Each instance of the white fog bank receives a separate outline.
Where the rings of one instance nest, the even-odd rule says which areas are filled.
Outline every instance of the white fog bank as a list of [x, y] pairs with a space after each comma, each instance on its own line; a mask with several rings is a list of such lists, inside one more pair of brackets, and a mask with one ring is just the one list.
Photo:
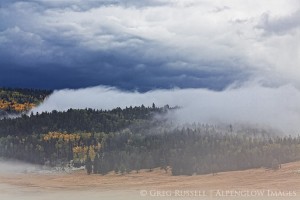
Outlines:
[[8, 160], [0, 157], [0, 175], [3, 174], [23, 173], [37, 172], [37, 170], [41, 170], [41, 167], [36, 165], [31, 164], [19, 161], [13, 160]]
[[258, 84], [248, 84], [248, 85], [236, 88], [232, 87], [222, 91], [213, 91], [205, 89], [183, 89], [161, 90], [155, 90], [144, 93], [134, 92], [127, 92], [112, 88], [101, 86], [75, 90], [64, 89], [56, 91], [45, 100], [43, 104], [32, 110], [34, 112], [49, 112], [53, 110], [64, 111], [70, 108], [79, 109], [89, 108], [98, 109], [110, 109], [118, 107], [124, 108], [127, 106], [139, 106], [143, 104], [150, 107], [154, 103], [158, 106], [163, 106], [167, 104], [171, 106], [178, 106], [182, 107], [171, 117], [182, 123], [191, 123], [195, 122], [206, 123], [244, 123], [265, 125], [295, 134], [300, 130], [300, 91], [292, 85], [287, 85], [274, 88], [262, 86]]

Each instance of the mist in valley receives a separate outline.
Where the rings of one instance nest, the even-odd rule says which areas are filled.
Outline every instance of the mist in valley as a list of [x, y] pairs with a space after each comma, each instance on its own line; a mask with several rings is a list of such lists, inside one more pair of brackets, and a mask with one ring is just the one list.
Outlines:
[[[156, 128], [164, 128], [171, 133], [173, 129], [180, 127], [188, 127], [192, 129], [197, 129], [203, 133], [208, 127], [210, 133], [217, 133], [254, 134], [259, 134], [262, 132], [270, 134], [291, 134], [296, 136], [300, 127], [298, 123], [300, 119], [300, 91], [295, 87], [291, 85], [287, 85], [278, 87], [269, 87], [256, 83], [250, 83], [242, 86], [232, 86], [222, 91], [216, 91], [205, 89], [182, 89], [176, 88], [169, 90], [155, 90], [143, 93], [123, 91], [112, 87], [108, 87], [100, 86], [75, 90], [67, 89], [54, 91], [43, 103], [29, 112], [37, 113], [57, 111], [65, 111], [69, 109], [83, 109], [87, 108], [109, 110], [118, 107], [125, 108], [131, 106], [138, 106], [143, 105], [147, 107], [151, 107], [153, 103], [158, 107], [162, 107], [168, 105], [172, 107], [179, 106], [179, 109], [173, 110], [162, 116], [158, 115], [154, 119], [159, 121], [166, 120], [166, 124], [161, 127], [146, 128], [148, 133], [156, 132]], [[115, 199], [144, 199], [140, 195], [138, 190], [111, 190], [85, 189], [81, 191], [76, 191], [68, 189], [55, 189], [54, 191], [43, 188], [26, 186], [21, 182], [18, 183], [17, 178], [20, 174], [52, 174], [57, 172], [46, 170], [42, 167], [21, 162], [1, 159], [0, 166], [0, 175], [3, 177], [10, 176], [15, 178], [14, 184], [4, 183], [0, 183], [1, 198], [15, 200], [22, 199], [27, 200], [64, 198], [78, 200], [83, 198], [92, 199], [96, 198]], [[154, 197], [150, 199], [168, 199], [168, 197]]]
[[[0, 4], [0, 42], [0, 87], [12, 87], [8, 93], [4, 88], [0, 101], [0, 200], [96, 200], [100, 199], [113, 200], [210, 199], [234, 200], [249, 199], [299, 199], [299, 193], [291, 198], [287, 196], [239, 197], [177, 197], [164, 195], [166, 190], [203, 189], [246, 190], [271, 188], [277, 191], [300, 191], [300, 80], [300, 46], [298, 41], [300, 37], [300, 0], [253, 1], [181, 0], [130, 0], [126, 1], [116, 0], [55, 0], [2, 0]], [[14, 89], [18, 87], [34, 89]]]
[[286, 85], [278, 87], [267, 87], [257, 83], [250, 83], [239, 87], [232, 86], [223, 91], [214, 91], [206, 89], [184, 89], [160, 90], [155, 90], [143, 93], [123, 91], [115, 88], [102, 86], [73, 90], [68, 89], [55, 91], [39, 106], [33, 109], [31, 112], [51, 112], [52, 110], [65, 111], [71, 108], [76, 109], [92, 108], [93, 109], [112, 109], [118, 107], [141, 106], [139, 105], [151, 106], [153, 102], [159, 107], [166, 105], [181, 107], [175, 111], [170, 113], [168, 117], [171, 121], [177, 124], [206, 123], [215, 125], [224, 124], [241, 124], [255, 127], [272, 128], [293, 135], [298, 134], [300, 127], [299, 123], [300, 117], [300, 91], [295, 87], [291, 85]]
[[[116, 88], [100, 86], [75, 90], [67, 89], [55, 91], [42, 103], [27, 114], [57, 111], [66, 111], [69, 109], [81, 109], [90, 108], [98, 110], [110, 110], [118, 107], [125, 108], [131, 106], [141, 106], [152, 107], [154, 102], [156, 107], [163, 107], [166, 105], [173, 107], [178, 106], [178, 109], [173, 109], [162, 115], [155, 115], [154, 120], [165, 122], [157, 126], [148, 126], [139, 132], [147, 135], [167, 133], [170, 135], [174, 134], [180, 139], [178, 130], [182, 129], [185, 134], [189, 132], [184, 128], [189, 128], [195, 131], [192, 135], [194, 136], [208, 133], [222, 141], [222, 136], [218, 135], [232, 133], [236, 135], [242, 134], [255, 135], [267, 134], [272, 135], [291, 134], [296, 136], [300, 127], [298, 123], [300, 119], [300, 91], [295, 87], [291, 85], [286, 85], [278, 87], [270, 87], [264, 86], [258, 83], [250, 83], [240, 86], [233, 85], [222, 91], [216, 91], [205, 89], [182, 89], [176, 88], [169, 90], [155, 90], [143, 93], [123, 91]], [[58, 198], [79, 200], [83, 198], [90, 199], [102, 198], [105, 199], [146, 199], [140, 194], [138, 189], [131, 190], [125, 189], [119, 189], [87, 188], [79, 190], [62, 185], [62, 189], [41, 187], [37, 185], [31, 185], [24, 181], [20, 181], [18, 177], [25, 175], [36, 174], [47, 176], [55, 174], [58, 176], [68, 176], [67, 172], [60, 172], [56, 170], [46, 169], [42, 166], [29, 164], [19, 161], [0, 159], [0, 178], [3, 177], [0, 187], [0, 197], [6, 199], [19, 200], [60, 199]], [[173, 159], [181, 156], [183, 163], [189, 162], [186, 156], [174, 154]], [[172, 199], [172, 197], [151, 197], [151, 199]], [[181, 149], [192, 147], [195, 143], [191, 141], [187, 147], [182, 146]], [[194, 156], [198, 154], [193, 151], [186, 155]], [[189, 143], [187, 138], [182, 140]], [[170, 145], [167, 141], [164, 145]], [[146, 153], [144, 157], [148, 157]], [[159, 160], [156, 156], [155, 160]], [[177, 167], [177, 163], [173, 167]], [[135, 127], [128, 127], [131, 129]], [[190, 199], [186, 197], [183, 199]]]

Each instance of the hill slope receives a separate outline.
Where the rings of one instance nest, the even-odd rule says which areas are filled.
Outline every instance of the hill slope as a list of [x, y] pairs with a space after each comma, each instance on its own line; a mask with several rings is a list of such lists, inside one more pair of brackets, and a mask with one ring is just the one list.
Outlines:
[[36, 106], [44, 100], [47, 96], [51, 94], [52, 91], [48, 90], [23, 89], [0, 88], [0, 115], [2, 112], [2, 115], [7, 114], [15, 114], [25, 112], [31, 109]]

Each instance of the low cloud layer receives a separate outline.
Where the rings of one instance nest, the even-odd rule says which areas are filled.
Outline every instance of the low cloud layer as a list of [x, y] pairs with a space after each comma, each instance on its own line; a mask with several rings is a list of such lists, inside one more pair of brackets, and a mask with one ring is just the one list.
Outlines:
[[30, 164], [19, 161], [11, 160], [4, 159], [0, 157], [0, 175], [5, 174], [19, 173], [36, 172], [38, 167], [39, 166], [37, 166]]
[[254, 125], [261, 125], [270, 127], [285, 131], [287, 133], [296, 134], [300, 127], [299, 123], [300, 119], [300, 91], [293, 86], [287, 85], [275, 88], [265, 87], [255, 83], [250, 83], [246, 85], [237, 87], [233, 86], [223, 91], [215, 91], [204, 89], [187, 89], [155, 90], [144, 93], [123, 91], [113, 88], [101, 87], [97, 87], [75, 90], [62, 90], [56, 91], [38, 107], [33, 110], [33, 112], [40, 112], [56, 110], [60, 111], [64, 111], [70, 108], [79, 108], [110, 109], [118, 107], [135, 106], [139, 106], [143, 104], [150, 107], [154, 102], [157, 106], [163, 106], [167, 104], [171, 106], [178, 106], [183, 107], [169, 118], [180, 123], [191, 123], [195, 122], [215, 124], [222, 123], [238, 123]]
[[0, 38], [0, 64], [1, 68], [0, 81], [0, 86], [44, 88], [79, 88], [100, 85], [114, 86], [121, 89], [145, 91], [164, 88], [208, 88], [220, 91], [235, 82], [243, 82], [258, 78], [271, 85], [281, 85], [289, 83], [300, 87], [299, 55], [300, 45], [296, 42], [300, 36], [299, 16], [300, 4], [298, 0], [254, 1], [230, 0], [226, 1], [208, 0], [168, 0], [142, 1], [134, 0], [126, 1], [112, 0], [96, 1], [74, 0], [67, 1], [37, 0], [20, 1], [3, 0], [0, 4]]

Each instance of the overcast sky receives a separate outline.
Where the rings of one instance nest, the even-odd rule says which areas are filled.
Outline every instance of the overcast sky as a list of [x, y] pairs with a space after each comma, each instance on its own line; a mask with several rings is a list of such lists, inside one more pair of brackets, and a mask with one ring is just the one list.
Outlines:
[[113, 86], [121, 89], [145, 91], [160, 88], [206, 88], [220, 90], [225, 88], [232, 84], [239, 84], [253, 80], [259, 80], [269, 86], [277, 86], [289, 83], [300, 88], [300, 0], [294, 0], [170, 0], [126, 0], [28, 0], [24, 1], [10, 0], [0, 0], [0, 86], [44, 88], [58, 89], [65, 88], [79, 88], [100, 85]]

